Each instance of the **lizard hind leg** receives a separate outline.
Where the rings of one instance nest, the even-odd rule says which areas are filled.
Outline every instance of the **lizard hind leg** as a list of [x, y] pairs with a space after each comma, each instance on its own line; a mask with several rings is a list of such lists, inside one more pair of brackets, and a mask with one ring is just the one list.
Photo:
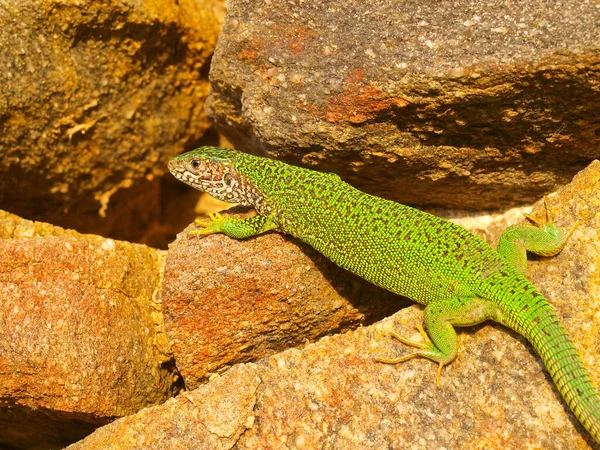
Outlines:
[[546, 219], [545, 223], [538, 219], [528, 214], [523, 215], [536, 226], [524, 226], [514, 225], [506, 228], [502, 234], [498, 243], [497, 250], [508, 262], [518, 269], [521, 273], [525, 275], [527, 267], [527, 251], [543, 256], [554, 256], [560, 252], [578, 225], [578, 220], [565, 235], [553, 224], [547, 197], [543, 197], [546, 211]]
[[457, 336], [454, 326], [467, 326], [477, 324], [494, 317], [496, 307], [493, 303], [475, 296], [452, 297], [441, 300], [437, 300], [427, 305], [424, 311], [423, 321], [426, 329], [419, 325], [417, 327], [423, 339], [420, 343], [408, 339], [395, 332], [391, 334], [394, 338], [407, 345], [417, 348], [417, 351], [401, 357], [393, 358], [375, 357], [376, 361], [389, 364], [397, 364], [418, 357], [423, 357], [438, 363], [438, 368], [436, 374], [436, 383], [439, 387], [442, 368], [456, 358], [457, 352]]

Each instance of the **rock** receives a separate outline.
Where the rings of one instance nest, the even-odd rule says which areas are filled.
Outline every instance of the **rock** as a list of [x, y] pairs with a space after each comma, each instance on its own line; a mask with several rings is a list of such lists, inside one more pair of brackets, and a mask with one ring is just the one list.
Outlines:
[[[188, 238], [188, 232], [193, 226], [183, 231], [171, 245], [167, 257], [160, 297], [165, 317], [166, 330], [180, 371], [188, 388], [192, 390], [215, 373], [222, 372], [233, 364], [255, 360], [319, 338], [327, 334], [345, 331], [365, 323], [371, 323], [398, 310], [407, 300], [377, 287], [339, 268], [308, 246], [278, 233], [270, 233], [241, 241], [218, 235]], [[245, 216], [234, 209], [232, 214], [239, 218]]]
[[208, 0], [208, 3], [212, 5], [212, 9], [215, 16], [220, 26], [223, 24], [227, 9], [225, 3], [227, 2], [224, 0]]
[[164, 255], [148, 247], [90, 235], [83, 235], [46, 224], [30, 222], [0, 210], [0, 352], [0, 421], [3, 430], [0, 436], [0, 446], [35, 449], [62, 448], [90, 433], [95, 427], [148, 406], [163, 402], [180, 390], [164, 328], [160, 305], [154, 298]]
[[135, 415], [120, 419], [107, 426], [102, 428], [82, 441], [67, 447], [72, 450], [83, 449], [89, 450], [128, 449], [177, 450], [192, 449], [206, 449], [217, 450], [234, 448], [243, 433], [254, 425], [254, 410], [257, 406], [257, 392], [261, 387], [261, 379], [253, 365], [239, 365], [230, 370], [232, 375], [216, 379], [207, 386], [203, 386], [196, 391], [184, 393], [160, 406], [148, 408]]
[[600, 75], [598, 71], [600, 29], [597, 24], [600, 13], [593, 2], [539, 0], [513, 3], [508, 12], [504, 4], [491, 0], [442, 2], [431, 0], [402, 5], [390, 0], [370, 2], [256, 2], [249, 0], [231, 0], [210, 70], [212, 92], [206, 104], [220, 131], [238, 148], [320, 170], [337, 172], [344, 180], [370, 193], [409, 204], [485, 209], [532, 203], [558, 184], [564, 184], [600, 154], [600, 131], [596, 119], [600, 114]]
[[[519, 449], [523, 448], [584, 449], [595, 448], [586, 432], [573, 416], [557, 391], [538, 356], [523, 338], [499, 325], [484, 324], [459, 330], [459, 357], [442, 371], [441, 388], [435, 387], [435, 365], [424, 359], [415, 359], [396, 366], [374, 363], [373, 355], [395, 356], [411, 350], [389, 337], [390, 331], [396, 330], [418, 340], [414, 326], [423, 319], [419, 306], [411, 306], [377, 324], [322, 339], [301, 349], [291, 349], [253, 363], [240, 364], [192, 392], [181, 395], [163, 405], [150, 408], [101, 428], [69, 449], [74, 450], [164, 448], [191, 448], [193, 442], [210, 442], [214, 447], [231, 446], [241, 449], [316, 448], [408, 448]], [[562, 253], [553, 258], [530, 261], [529, 277], [548, 297], [555, 307], [589, 368], [597, 367], [600, 296], [600, 278], [597, 273], [600, 246], [597, 234], [600, 227], [600, 162], [595, 162], [551, 199], [552, 211], [560, 228], [570, 228], [574, 220], [582, 221]], [[592, 379], [599, 387], [600, 375], [592, 369]]]
[[[239, 364], [220, 377], [163, 405], [150, 408], [101, 428], [80, 442], [71, 446], [70, 450], [180, 449], [191, 448], [190, 443], [231, 436], [237, 438], [235, 448], [245, 449], [322, 448], [348, 449], [413, 448], [515, 449], [524, 447], [585, 449], [590, 448], [580, 433], [580, 428], [572, 422], [542, 371], [542, 367], [523, 341], [500, 329], [489, 327], [461, 334], [462, 349], [458, 359], [443, 373], [441, 389], [435, 386], [435, 365], [420, 359], [400, 366], [381, 365], [373, 361], [373, 355], [394, 353], [394, 343], [387, 334], [393, 329], [410, 330], [422, 317], [417, 307], [411, 307], [374, 326], [323, 339], [301, 350], [291, 349], [256, 363]], [[245, 413], [231, 416], [229, 424], [236, 431], [226, 435], [210, 430], [204, 419], [208, 410], [216, 414], [224, 408]], [[248, 385], [247, 396], [252, 396], [253, 409], [246, 407], [247, 400], [231, 405], [231, 394], [222, 392], [222, 384], [235, 394], [241, 385]]]
[[124, 239], [143, 240], [160, 213], [158, 177], [167, 171], [166, 163], [170, 157], [186, 149], [202, 136], [209, 124], [203, 112], [204, 101], [208, 93], [207, 64], [213, 50], [219, 25], [212, 12], [213, 0], [206, 3], [189, 0], [170, 1], [156, 0], [142, 2], [113, 0], [102, 2], [83, 0], [75, 3], [56, 0], [25, 0], [18, 2], [4, 2], [0, 8], [0, 46], [3, 56], [0, 66], [0, 129], [0, 207], [25, 217]]

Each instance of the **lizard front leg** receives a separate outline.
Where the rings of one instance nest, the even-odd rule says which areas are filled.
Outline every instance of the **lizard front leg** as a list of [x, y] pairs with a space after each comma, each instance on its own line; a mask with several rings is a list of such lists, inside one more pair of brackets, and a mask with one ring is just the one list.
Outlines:
[[237, 239], [242, 239], [263, 233], [277, 228], [278, 227], [265, 216], [257, 215], [246, 218], [224, 218], [220, 213], [212, 213], [208, 215], [211, 221], [195, 220], [196, 225], [203, 228], [198, 229], [194, 229], [188, 232], [188, 236], [195, 236], [218, 233], [222, 233], [230, 237]]

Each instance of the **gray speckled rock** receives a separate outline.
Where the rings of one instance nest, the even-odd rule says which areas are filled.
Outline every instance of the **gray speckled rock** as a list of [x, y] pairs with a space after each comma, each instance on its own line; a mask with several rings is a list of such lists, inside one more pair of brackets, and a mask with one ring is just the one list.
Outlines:
[[599, 155], [600, 131], [596, 118], [600, 115], [600, 25], [600, 11], [594, 2], [539, 0], [507, 3], [490, 0], [397, 2], [389, 0], [363, 2], [331, 1], [256, 2], [251, 0], [231, 0], [211, 68], [212, 93], [208, 100], [209, 110], [223, 133], [240, 149], [261, 153], [322, 170], [338, 172], [346, 181], [375, 194], [411, 204], [438, 204], [474, 208], [483, 208], [533, 202], [558, 183], [564, 183]]

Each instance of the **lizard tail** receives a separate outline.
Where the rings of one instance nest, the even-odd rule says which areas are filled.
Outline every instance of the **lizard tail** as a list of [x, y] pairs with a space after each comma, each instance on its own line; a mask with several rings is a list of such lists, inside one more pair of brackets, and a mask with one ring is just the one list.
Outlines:
[[592, 383], [589, 375], [573, 343], [549, 303], [541, 295], [535, 297], [534, 301], [529, 301], [522, 299], [519, 309], [522, 313], [513, 317], [509, 326], [522, 335], [532, 344], [542, 359], [547, 369], [564, 399], [580, 422], [596, 441], [600, 443], [600, 396]]

